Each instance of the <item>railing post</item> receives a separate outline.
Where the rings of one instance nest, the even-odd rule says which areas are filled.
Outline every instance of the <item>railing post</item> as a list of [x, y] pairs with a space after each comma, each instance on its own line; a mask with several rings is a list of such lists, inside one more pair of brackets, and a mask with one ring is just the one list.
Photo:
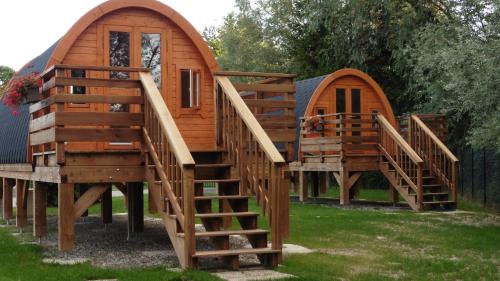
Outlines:
[[184, 266], [190, 268], [195, 266], [192, 258], [195, 253], [195, 247], [196, 243], [195, 236], [195, 217], [194, 182], [194, 165], [186, 165], [182, 167], [183, 208], [184, 212]]
[[419, 162], [417, 167], [417, 202], [418, 210], [421, 211], [423, 210], [423, 205], [424, 207], [423, 200], [423, 163], [421, 162]]
[[459, 162], [458, 161], [454, 161], [453, 163], [452, 161], [452, 171], [451, 186], [452, 188], [451, 193], [452, 197], [452, 201], [457, 202], [457, 179], [458, 173], [457, 175], [457, 170]]

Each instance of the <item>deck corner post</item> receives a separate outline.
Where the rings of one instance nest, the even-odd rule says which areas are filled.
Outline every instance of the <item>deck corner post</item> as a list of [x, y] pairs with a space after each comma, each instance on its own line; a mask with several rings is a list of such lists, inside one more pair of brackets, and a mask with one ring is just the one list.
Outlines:
[[195, 194], [194, 183], [194, 165], [190, 166], [184, 166], [182, 169], [182, 178], [184, 221], [184, 259], [183, 263], [184, 267], [191, 268], [195, 266], [193, 258], [196, 249], [195, 242], [196, 244], [195, 235], [195, 213], [194, 211], [195, 207], [194, 192]]
[[103, 224], [107, 224], [112, 223], [112, 185], [110, 184], [108, 189], [102, 194], [101, 203], [101, 219]]
[[349, 187], [349, 172], [348, 170], [344, 168], [340, 173], [340, 181], [339, 185], [340, 195], [340, 204], [342, 205], [346, 205], [350, 204]]
[[71, 251], [74, 247], [75, 242], [74, 217], [74, 184], [70, 183], [60, 183], [58, 186], [58, 246], [60, 251], [66, 252]]
[[144, 204], [143, 195], [143, 182], [135, 182], [133, 183], [127, 183], [128, 213], [129, 231], [132, 233], [138, 233], [143, 232], [144, 228], [144, 217], [143, 202]]
[[27, 225], [27, 208], [28, 184], [29, 183], [24, 180], [17, 179], [15, 180], [16, 184], [16, 227], [21, 229]]
[[13, 179], [3, 178], [3, 198], [2, 196], [3, 219], [7, 221], [11, 219], [12, 219], [13, 213], [13, 207], [12, 203], [13, 197], [12, 198], [13, 186]]
[[37, 181], [33, 181], [33, 236], [40, 238], [46, 235], [47, 231], [47, 218], [46, 214], [47, 200], [47, 185]]

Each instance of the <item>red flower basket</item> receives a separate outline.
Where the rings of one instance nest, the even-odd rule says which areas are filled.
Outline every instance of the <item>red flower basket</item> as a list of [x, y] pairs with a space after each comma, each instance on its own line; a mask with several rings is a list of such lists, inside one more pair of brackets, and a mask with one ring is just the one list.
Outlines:
[[42, 85], [42, 81], [40, 78], [38, 73], [33, 72], [28, 75], [13, 80], [10, 84], [8, 91], [3, 99], [3, 103], [7, 106], [11, 108], [13, 115], [17, 115], [17, 109], [21, 104], [37, 102], [41, 99], [41, 95], [39, 89]]

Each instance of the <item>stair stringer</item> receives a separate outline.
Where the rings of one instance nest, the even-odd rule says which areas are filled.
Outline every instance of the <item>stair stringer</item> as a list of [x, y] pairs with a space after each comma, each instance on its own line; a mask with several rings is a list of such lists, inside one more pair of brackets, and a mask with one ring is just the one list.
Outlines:
[[405, 200], [410, 206], [413, 210], [417, 211], [419, 210], [414, 198], [410, 196], [409, 195], [405, 189], [406, 188], [401, 187], [395, 178], [393, 174], [392, 176], [391, 174], [385, 166], [384, 163], [379, 163], [379, 168], [383, 175], [387, 178], [389, 182], [398, 192]]
[[191, 259], [193, 257], [185, 257], [185, 239], [183, 236], [179, 236], [177, 232], [177, 223], [176, 218], [170, 217], [164, 210], [163, 205], [163, 200], [161, 196], [160, 192], [155, 186], [155, 182], [154, 177], [152, 174], [151, 169], [146, 168], [146, 178], [149, 185], [150, 186], [149, 191], [151, 194], [151, 198], [153, 199], [159, 213], [163, 221], [164, 225], [177, 256], [180, 264], [183, 269], [189, 265], [186, 264], [187, 258]]

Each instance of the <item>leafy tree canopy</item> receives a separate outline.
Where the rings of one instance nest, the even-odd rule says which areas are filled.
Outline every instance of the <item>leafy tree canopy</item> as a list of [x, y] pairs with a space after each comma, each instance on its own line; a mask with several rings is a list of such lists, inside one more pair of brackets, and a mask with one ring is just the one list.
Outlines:
[[0, 94], [2, 94], [7, 83], [13, 76], [15, 73], [15, 71], [11, 68], [7, 66], [0, 66]]

